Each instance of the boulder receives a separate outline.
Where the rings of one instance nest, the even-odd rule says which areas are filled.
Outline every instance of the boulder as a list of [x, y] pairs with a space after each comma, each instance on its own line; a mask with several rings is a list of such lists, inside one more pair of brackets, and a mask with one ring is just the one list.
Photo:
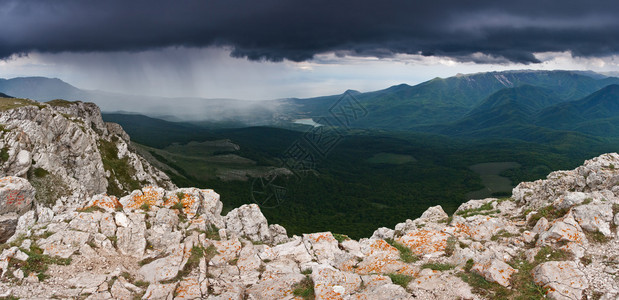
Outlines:
[[183, 254], [184, 246], [178, 244], [174, 252], [167, 256], [153, 261], [149, 263], [144, 265], [139, 269], [139, 273], [143, 276], [144, 280], [151, 283], [156, 283], [174, 278], [178, 273], [180, 268], [183, 261]]
[[226, 225], [226, 230], [229, 232], [235, 232], [240, 236], [244, 236], [253, 241], [259, 241], [271, 244], [272, 242], [272, 236], [266, 219], [256, 204], [246, 204], [231, 211], [225, 216], [224, 221]]
[[342, 253], [338, 246], [338, 242], [333, 236], [330, 232], [321, 232], [323, 233], [303, 234], [303, 242], [305, 246], [308, 251], [314, 258], [318, 263], [333, 265], [336, 255]]
[[510, 281], [511, 275], [517, 271], [504, 262], [497, 259], [491, 259], [486, 262], [482, 263], [477, 263], [473, 266], [471, 270], [477, 273], [482, 276], [487, 280], [491, 282], [495, 282], [501, 285], [506, 287], [510, 285]]
[[28, 180], [18, 177], [8, 176], [6, 177], [0, 178], [0, 215], [11, 213], [15, 213], [21, 215], [25, 213], [31, 209], [35, 196], [36, 191], [35, 190]]
[[360, 286], [362, 282], [360, 276], [352, 273], [344, 272], [338, 270], [330, 266], [321, 264], [313, 267], [311, 276], [314, 283], [314, 291], [317, 299], [338, 299], [348, 294], [355, 292]]
[[549, 289], [547, 295], [550, 299], [561, 300], [578, 300], [582, 298], [584, 290], [589, 287], [586, 275], [578, 268], [578, 264], [572, 261], [550, 261], [539, 265], [532, 271], [535, 282], [542, 287]]
[[298, 273], [278, 273], [278, 274], [266, 277], [264, 275], [260, 281], [250, 287], [247, 291], [248, 295], [254, 299], [260, 300], [281, 299], [293, 298], [293, 292], [291, 287], [305, 278], [305, 276]]
[[577, 222], [574, 218], [571, 212], [570, 212], [561, 218], [556, 220], [552, 226], [545, 232], [541, 233], [536, 244], [538, 246], [551, 245], [558, 242], [566, 244], [566, 248], [565, 249], [571, 252], [578, 257], [582, 257], [584, 252], [584, 248], [588, 243], [586, 236]]
[[611, 204], [590, 204], [586, 205], [581, 205], [573, 208], [572, 211], [574, 218], [577, 221], [581, 228], [590, 232], [594, 232], [598, 231], [607, 236], [611, 236], [612, 234], [610, 229], [610, 225], [613, 220], [613, 212]]

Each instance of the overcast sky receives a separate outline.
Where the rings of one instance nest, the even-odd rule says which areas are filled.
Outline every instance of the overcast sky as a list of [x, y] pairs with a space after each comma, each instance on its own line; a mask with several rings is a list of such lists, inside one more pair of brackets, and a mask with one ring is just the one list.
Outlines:
[[585, 69], [606, 72], [619, 71], [619, 1], [532, 1], [436, 1], [331, 1], [298, 0], [224, 1], [196, 0], [172, 1], [155, 0], [141, 1], [0, 0], [0, 77], [35, 76], [58, 77], [78, 87], [130, 93], [217, 98], [263, 99], [314, 96], [340, 93], [347, 89], [370, 91], [401, 83], [415, 84], [437, 76], [446, 77], [461, 73], [514, 69]]

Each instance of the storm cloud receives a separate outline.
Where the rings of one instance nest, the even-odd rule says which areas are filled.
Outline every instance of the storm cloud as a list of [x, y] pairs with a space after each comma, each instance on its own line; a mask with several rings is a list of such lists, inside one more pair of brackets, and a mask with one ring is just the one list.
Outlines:
[[450, 57], [457, 60], [478, 62], [502, 60], [519, 63], [539, 63], [533, 53], [550, 52], [570, 52], [573, 56], [598, 57], [617, 54], [619, 47], [619, 3], [615, 1], [577, 1], [571, 0], [549, 1], [530, 0], [518, 1], [393, 1], [339, 1], [295, 0], [275, 1], [271, 0], [253, 1], [228, 0], [224, 1], [198, 0], [169, 1], [157, 0], [140, 1], [22, 0], [1, 0], [0, 5], [0, 59], [31, 53], [141, 51], [171, 47], [196, 47], [223, 46], [232, 48], [231, 55], [256, 60], [280, 61], [286, 59], [297, 62], [312, 59], [316, 54], [331, 52], [354, 56], [388, 57], [398, 53]]

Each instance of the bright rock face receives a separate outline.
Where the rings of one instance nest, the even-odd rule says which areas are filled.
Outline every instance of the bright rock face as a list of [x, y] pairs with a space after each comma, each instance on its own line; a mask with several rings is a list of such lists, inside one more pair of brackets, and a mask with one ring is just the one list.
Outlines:
[[533, 270], [534, 278], [535, 282], [544, 287], [549, 289], [548, 296], [552, 299], [562, 300], [581, 299], [584, 290], [588, 288], [587, 276], [581, 271], [580, 271], [577, 263], [570, 261], [559, 262], [554, 261], [541, 264], [537, 268]]
[[[130, 149], [128, 136], [118, 124], [104, 124], [98, 107], [92, 103], [72, 102], [59, 102], [48, 104], [33, 102], [33, 105], [20, 107], [0, 112], [0, 122], [5, 130], [0, 132], [0, 147], [8, 156], [0, 162], [0, 176], [8, 176], [27, 177], [38, 192], [36, 198], [50, 206], [56, 205], [64, 205], [72, 207], [81, 206], [84, 198], [114, 190], [131, 190], [131, 184], [147, 185], [154, 184], [168, 188], [175, 187], [164, 173], [156, 169]], [[117, 159], [127, 168], [121, 172], [129, 172], [132, 183], [124, 182], [125, 178], [113, 175], [105, 164], [105, 159]]]

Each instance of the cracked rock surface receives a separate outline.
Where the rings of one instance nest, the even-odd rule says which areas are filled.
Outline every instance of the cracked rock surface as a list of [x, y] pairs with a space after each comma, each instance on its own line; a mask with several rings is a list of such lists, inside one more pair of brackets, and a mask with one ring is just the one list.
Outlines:
[[[371, 237], [355, 240], [329, 232], [310, 233], [290, 237], [282, 226], [269, 224], [257, 205], [244, 205], [222, 215], [223, 205], [216, 191], [196, 188], [176, 188], [162, 175], [130, 150], [129, 139], [119, 126], [103, 124], [97, 108], [81, 102], [57, 107], [49, 105], [20, 107], [0, 114], [0, 121], [8, 130], [0, 133], [0, 147], [8, 147], [9, 160], [1, 163], [0, 193], [24, 195], [23, 205], [9, 206], [0, 218], [0, 270], [0, 296], [25, 299], [301, 299], [482, 299], [548, 298], [553, 299], [617, 299], [619, 295], [619, 240], [617, 236], [619, 207], [619, 154], [611, 153], [589, 160], [575, 170], [553, 172], [544, 180], [521, 183], [513, 191], [513, 197], [472, 200], [462, 204], [451, 217], [439, 206], [431, 207], [416, 220], [406, 220], [392, 228], [378, 228]], [[107, 193], [107, 184], [118, 179], [105, 170], [99, 146], [100, 139], [114, 143], [117, 155], [136, 168], [134, 175], [144, 186], [119, 195]], [[32, 174], [37, 167], [58, 175], [68, 192], [47, 206], [36, 198], [42, 186]]]

